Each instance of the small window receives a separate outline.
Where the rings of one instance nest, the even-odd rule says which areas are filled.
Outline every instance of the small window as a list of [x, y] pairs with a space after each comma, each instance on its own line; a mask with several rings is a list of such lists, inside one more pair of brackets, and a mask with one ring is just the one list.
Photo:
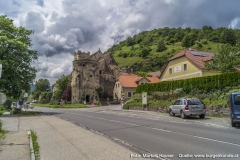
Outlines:
[[184, 71], [188, 70], [187, 69], [187, 64], [184, 64]]
[[130, 92], [128, 92], [128, 97], [131, 97], [132, 95], [132, 93]]
[[99, 74], [102, 74], [102, 71], [99, 71]]
[[172, 68], [169, 68], [169, 74], [172, 74]]

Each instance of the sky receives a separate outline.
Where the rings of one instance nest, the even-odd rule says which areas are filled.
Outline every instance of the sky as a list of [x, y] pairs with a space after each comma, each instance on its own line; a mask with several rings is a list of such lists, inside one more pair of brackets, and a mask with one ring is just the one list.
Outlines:
[[51, 85], [55, 83], [57, 79], [64, 75], [70, 74], [72, 70], [72, 64], [74, 53], [78, 50], [85, 52], [95, 53], [99, 49], [104, 52], [113, 45], [129, 37], [137, 34], [141, 32], [165, 27], [174, 28], [180, 27], [184, 28], [188, 27], [201, 29], [205, 24], [214, 28], [223, 27], [228, 27], [240, 29], [240, 0], [116, 0], [34, 0], [0, 0], [0, 15], [7, 15], [7, 17], [14, 20], [14, 26], [22, 26], [30, 30], [34, 30], [34, 34], [30, 36], [32, 43], [31, 49], [38, 51], [38, 61], [32, 63], [38, 72], [35, 82], [41, 78], [48, 79]]

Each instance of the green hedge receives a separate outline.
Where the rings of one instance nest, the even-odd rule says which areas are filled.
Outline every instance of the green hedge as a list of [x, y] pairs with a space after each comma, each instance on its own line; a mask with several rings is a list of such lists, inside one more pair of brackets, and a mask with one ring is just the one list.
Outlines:
[[235, 72], [231, 73], [226, 73], [218, 75], [202, 77], [188, 79], [182, 80], [177, 80], [158, 82], [160, 83], [147, 84], [139, 85], [136, 90], [136, 93], [147, 92], [149, 93], [158, 91], [161, 92], [166, 92], [180, 88], [181, 88], [185, 91], [184, 92], [188, 94], [189, 93], [195, 88], [208, 92], [215, 89], [220, 90], [226, 87], [231, 86], [231, 87], [236, 86], [240, 84], [240, 73], [238, 72]]

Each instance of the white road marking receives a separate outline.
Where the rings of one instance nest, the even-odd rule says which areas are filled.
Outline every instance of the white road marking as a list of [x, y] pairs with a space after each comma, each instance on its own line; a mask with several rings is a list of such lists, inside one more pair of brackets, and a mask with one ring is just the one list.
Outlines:
[[[227, 129], [229, 128], [229, 124], [228, 124], [225, 122], [226, 123], [228, 127], [221, 125], [215, 124], [213, 123], [203, 122], [192, 120], [185, 120], [181, 122], [181, 121], [170, 120], [162, 119], [159, 118], [165, 118], [172, 119], [175, 117], [171, 117], [163, 115], [157, 115], [160, 117], [156, 117], [159, 119], [150, 118], [146, 117], [141, 117], [131, 116], [136, 114], [131, 114], [130, 112], [130, 117], [128, 114], [128, 117], [141, 118], [143, 118], [151, 120], [161, 120], [171, 122], [178, 123], [187, 124], [193, 122], [201, 125], [205, 125], [218, 128], [223, 128]], [[148, 113], [146, 114], [153, 115], [155, 116], [155, 114]], [[124, 114], [126, 113], [122, 113], [120, 114]], [[105, 113], [107, 113], [106, 111]]]
[[228, 123], [224, 120], [222, 121], [226, 124], [228, 124], [226, 125], [230, 127], [229, 123]]
[[149, 128], [149, 129], [156, 130], [164, 132], [173, 133], [181, 135], [193, 137], [195, 138], [207, 140], [221, 143], [232, 145], [240, 147], [240, 144], [237, 144], [229, 142], [222, 141], [209, 138], [198, 136], [193, 135], [189, 134], [185, 134], [185, 133], [178, 132], [162, 129], [150, 127], [136, 124], [132, 123], [122, 122], [120, 121], [107, 119], [93, 116], [86, 115], [74, 113], [69, 113], [67, 114], [80, 115], [92, 118], [104, 120], [114, 122], [125, 124], [126, 124], [134, 126], [139, 126]]

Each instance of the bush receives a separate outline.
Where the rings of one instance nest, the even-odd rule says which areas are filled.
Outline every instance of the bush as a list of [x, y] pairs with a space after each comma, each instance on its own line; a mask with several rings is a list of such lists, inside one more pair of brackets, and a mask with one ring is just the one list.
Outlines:
[[206, 45], [207, 44], [209, 43], [205, 40], [206, 41], [202, 41], [202, 43]]
[[11, 108], [12, 103], [12, 99], [7, 99], [5, 103], [4, 102], [4, 106], [6, 110], [10, 110]]
[[168, 92], [173, 91], [181, 87], [186, 94], [190, 94], [194, 88], [196, 88], [202, 92], [209, 92], [213, 90], [221, 90], [226, 87], [238, 86], [240, 77], [240, 73], [233, 72], [235, 73], [226, 73], [218, 75], [202, 77], [187, 79], [181, 80], [165, 81], [157, 83], [139, 85], [136, 90], [136, 93], [149, 92], [147, 93], [158, 92]]

